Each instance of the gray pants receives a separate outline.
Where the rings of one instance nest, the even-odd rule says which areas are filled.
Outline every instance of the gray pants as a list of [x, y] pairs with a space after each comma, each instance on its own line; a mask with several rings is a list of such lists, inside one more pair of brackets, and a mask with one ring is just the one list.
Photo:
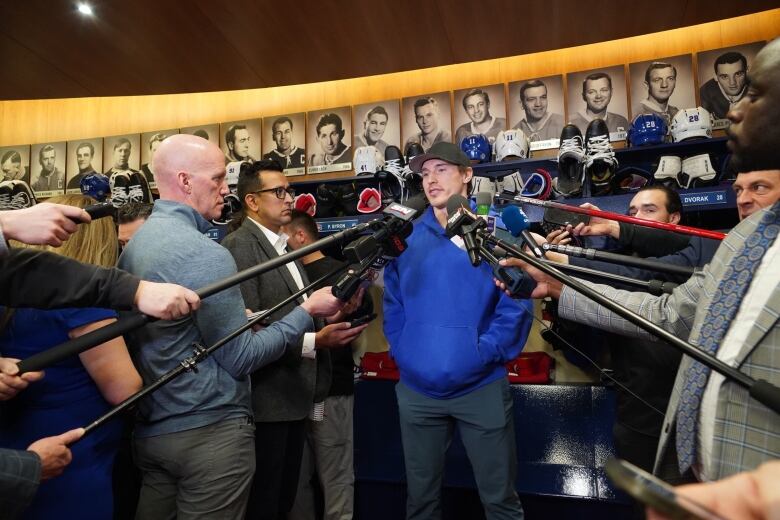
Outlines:
[[503, 519], [522, 520], [523, 510], [514, 487], [517, 467], [512, 399], [506, 379], [500, 379], [463, 396], [449, 399], [433, 399], [410, 389], [401, 382], [396, 387], [407, 482], [407, 520], [428, 520], [441, 518], [441, 490], [446, 452], [451, 442], [454, 426], [458, 426], [465, 449], [472, 466], [480, 497], [488, 520]]
[[136, 516], [136, 520], [201, 519], [239, 519], [244, 517], [251, 484], [255, 469], [254, 440], [254, 426], [249, 417], [233, 419], [190, 430], [152, 437], [134, 439], [137, 465], [143, 474], [143, 482]]
[[307, 443], [304, 452], [298, 491], [293, 509], [288, 516], [288, 520], [314, 520], [315, 516], [314, 497], [310, 482], [313, 473], [317, 472], [324, 496], [324, 513], [323, 520], [349, 520], [353, 519], [354, 499], [353, 427], [354, 395], [346, 396], [330, 396], [325, 399], [325, 416], [323, 421], [307, 421]]

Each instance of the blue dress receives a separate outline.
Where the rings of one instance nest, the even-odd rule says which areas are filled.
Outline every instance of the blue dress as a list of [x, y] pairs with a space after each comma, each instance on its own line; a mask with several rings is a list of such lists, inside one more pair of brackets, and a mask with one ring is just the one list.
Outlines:
[[[74, 428], [86, 426], [110, 408], [78, 357], [74, 356], [45, 370], [45, 378], [33, 383], [11, 400], [3, 402], [0, 408], [0, 446], [24, 450], [33, 442], [44, 437], [57, 435]], [[22, 516], [26, 519], [45, 519], [60, 518], [101, 519], [111, 518], [113, 514], [112, 482], [111, 473], [121, 434], [121, 423], [112, 420], [72, 446], [73, 460], [61, 476], [42, 482], [31, 506]], [[12, 321], [0, 333], [0, 356], [23, 359], [68, 340], [68, 331], [84, 325], [116, 316], [113, 311], [102, 309], [70, 309], [43, 311], [32, 309], [15, 309]]]

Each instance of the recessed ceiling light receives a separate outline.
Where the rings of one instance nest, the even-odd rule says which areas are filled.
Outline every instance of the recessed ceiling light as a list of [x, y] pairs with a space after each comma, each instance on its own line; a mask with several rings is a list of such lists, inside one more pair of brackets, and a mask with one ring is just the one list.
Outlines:
[[93, 10], [91, 6], [89, 4], [85, 3], [79, 3], [77, 6], [78, 11], [82, 14], [86, 16], [90, 16], [93, 15]]

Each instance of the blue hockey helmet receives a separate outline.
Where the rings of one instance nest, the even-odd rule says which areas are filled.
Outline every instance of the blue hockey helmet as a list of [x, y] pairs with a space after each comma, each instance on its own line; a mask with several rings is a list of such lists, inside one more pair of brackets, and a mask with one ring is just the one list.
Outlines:
[[460, 144], [460, 148], [472, 162], [477, 163], [490, 162], [491, 158], [491, 146], [488, 137], [482, 134], [478, 134], [464, 137]]
[[663, 144], [668, 131], [668, 127], [665, 119], [656, 114], [639, 114], [634, 119], [628, 131], [628, 141], [632, 147], [659, 144]]

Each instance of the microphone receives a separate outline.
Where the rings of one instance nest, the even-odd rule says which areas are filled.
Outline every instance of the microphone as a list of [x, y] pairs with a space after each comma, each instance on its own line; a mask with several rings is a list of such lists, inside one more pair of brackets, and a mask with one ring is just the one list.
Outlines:
[[476, 201], [476, 205], [477, 215], [483, 216], [487, 216], [489, 212], [492, 202], [492, 195], [487, 192], [477, 192], [475, 196]]
[[395, 202], [387, 206], [383, 211], [385, 217], [368, 223], [369, 229], [374, 231], [370, 234], [360, 237], [341, 249], [344, 255], [352, 264], [333, 286], [332, 291], [335, 296], [343, 301], [349, 300], [363, 281], [373, 282], [388, 263], [406, 250], [407, 246], [405, 240], [411, 233], [413, 229], [412, 220], [426, 208], [426, 199], [420, 194], [406, 200], [407, 206]]
[[[110, 201], [96, 204], [89, 205], [84, 208], [84, 211], [88, 213], [93, 220], [109, 216], [116, 216], [117, 209]], [[82, 223], [82, 221], [75, 217], [70, 217], [73, 222]]]
[[491, 266], [495, 277], [503, 282], [512, 297], [529, 298], [537, 283], [523, 271], [514, 267], [501, 266], [493, 251], [487, 248], [482, 241], [477, 240], [478, 233], [485, 233], [486, 223], [483, 219], [471, 212], [466, 198], [456, 194], [450, 197], [447, 204], [447, 209], [449, 217], [447, 223], [447, 236], [460, 235], [463, 239], [472, 265], [476, 267], [483, 258]]
[[447, 236], [451, 237], [457, 235], [462, 236], [471, 264], [476, 267], [481, 262], [480, 253], [476, 238], [476, 230], [487, 226], [486, 222], [481, 219], [470, 210], [470, 206], [468, 200], [460, 194], [454, 194], [448, 199], [447, 206], [448, 219], [446, 228]]
[[530, 223], [529, 219], [521, 209], [516, 206], [507, 206], [502, 213], [502, 220], [513, 237], [520, 237], [525, 244], [537, 258], [544, 258], [544, 253], [528, 230]]
[[585, 248], [567, 245], [559, 245], [546, 243], [542, 247], [547, 250], [571, 256], [581, 257], [593, 260], [599, 260], [611, 263], [615, 263], [660, 272], [689, 277], [693, 275], [695, 271], [693, 267], [680, 266], [652, 260], [620, 254], [598, 251], [592, 248]]

